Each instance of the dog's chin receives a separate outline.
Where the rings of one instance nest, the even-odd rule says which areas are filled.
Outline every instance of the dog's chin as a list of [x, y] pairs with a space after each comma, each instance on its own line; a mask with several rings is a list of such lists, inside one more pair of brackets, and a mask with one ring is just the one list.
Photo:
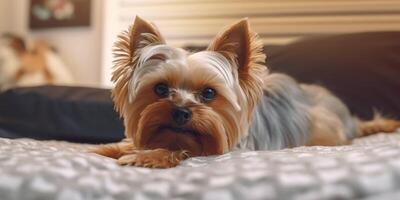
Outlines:
[[197, 156], [204, 155], [202, 140], [202, 135], [194, 129], [177, 127], [166, 125], [161, 125], [156, 131], [155, 133], [151, 134], [152, 135], [149, 139], [149, 141], [145, 147], [152, 149], [158, 148], [162, 148], [167, 149], [173, 151], [184, 150], [188, 152], [192, 156]]

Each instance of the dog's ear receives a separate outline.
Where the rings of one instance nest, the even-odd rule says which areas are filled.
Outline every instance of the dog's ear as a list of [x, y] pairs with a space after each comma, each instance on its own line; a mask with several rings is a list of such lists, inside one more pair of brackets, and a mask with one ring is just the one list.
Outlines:
[[119, 35], [117, 40], [114, 45], [113, 52], [114, 56], [113, 65], [114, 65], [113, 69], [112, 80], [115, 84], [115, 86], [113, 90], [113, 94], [116, 105], [117, 110], [121, 110], [122, 102], [127, 96], [128, 90], [127, 88], [130, 80], [136, 67], [139, 53], [140, 55], [140, 50], [147, 46], [157, 44], [164, 44], [165, 42], [163, 38], [155, 26], [151, 23], [137, 16], [136, 17], [134, 23], [128, 30], [124, 32]]
[[207, 50], [210, 51], [215, 51], [221, 54], [234, 64], [232, 65], [234, 73], [237, 71], [239, 83], [244, 93], [243, 93], [247, 100], [249, 106], [248, 111], [248, 119], [251, 119], [253, 109], [257, 104], [262, 94], [263, 77], [268, 71], [265, 65], [265, 55], [263, 52], [263, 44], [256, 33], [251, 31], [248, 20], [245, 18], [227, 28], [219, 34], [216, 37], [209, 46]]
[[130, 28], [119, 35], [117, 41], [115, 42], [113, 51], [114, 55], [114, 64], [115, 68], [113, 79], [118, 78], [120, 74], [120, 70], [122, 70], [127, 67], [131, 68], [130, 70], [135, 67], [133, 62], [135, 61], [134, 57], [138, 54], [139, 50], [146, 46], [153, 44], [161, 44], [165, 43], [163, 38], [155, 26], [143, 19], [136, 15], [134, 23]]
[[207, 50], [211, 51], [215, 51], [220, 53], [231, 61], [236, 63], [239, 71], [239, 75], [247, 73], [251, 67], [265, 62], [265, 54], [263, 54], [263, 46], [262, 42], [255, 33], [250, 30], [248, 19], [244, 18], [238, 22], [228, 27], [223, 31], [219, 34], [216, 37], [209, 46]]
[[129, 32], [130, 41], [131, 49], [132, 51], [136, 51], [137, 49], [142, 48], [147, 45], [149, 45], [155, 43], [165, 43], [164, 39], [163, 38], [157, 29], [155, 25], [143, 19], [136, 15], [134, 23]]

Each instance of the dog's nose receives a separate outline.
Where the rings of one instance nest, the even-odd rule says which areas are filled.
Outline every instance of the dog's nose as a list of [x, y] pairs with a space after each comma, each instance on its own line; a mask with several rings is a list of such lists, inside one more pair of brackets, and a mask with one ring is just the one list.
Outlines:
[[172, 113], [172, 117], [174, 121], [175, 121], [177, 125], [181, 126], [185, 124], [190, 120], [192, 116], [192, 112], [188, 109], [183, 107], [177, 107], [173, 109]]

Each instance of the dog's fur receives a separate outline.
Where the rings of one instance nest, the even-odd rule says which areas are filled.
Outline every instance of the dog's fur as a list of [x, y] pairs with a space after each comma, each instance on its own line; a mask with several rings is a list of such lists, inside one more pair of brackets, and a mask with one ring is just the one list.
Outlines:
[[[206, 51], [193, 53], [166, 45], [164, 40], [153, 24], [136, 17], [134, 24], [128, 31], [120, 35], [115, 45], [115, 63], [112, 81], [116, 84], [112, 94], [116, 109], [124, 120], [126, 139], [119, 143], [100, 146], [94, 152], [117, 159], [119, 164], [149, 167], [166, 168], [178, 165], [180, 161], [189, 157], [223, 154], [236, 148], [253, 150], [272, 149], [279, 149], [304, 145], [340, 145], [349, 143], [353, 138], [382, 131], [391, 132], [400, 126], [400, 122], [379, 117], [369, 122], [363, 122], [352, 116], [345, 105], [327, 90], [317, 85], [304, 85], [283, 74], [268, 74], [267, 68], [264, 64], [265, 56], [262, 52], [262, 43], [255, 33], [251, 31], [247, 19], [242, 20], [222, 31], [211, 43]], [[172, 118], [171, 113], [176, 106], [188, 108], [193, 114], [191, 120], [182, 127], [177, 127]], [[205, 88], [214, 88], [217, 95], [212, 101], [202, 101], [198, 94]], [[154, 86], [159, 83], [165, 83], [170, 87], [168, 96], [161, 98], [154, 93]]]

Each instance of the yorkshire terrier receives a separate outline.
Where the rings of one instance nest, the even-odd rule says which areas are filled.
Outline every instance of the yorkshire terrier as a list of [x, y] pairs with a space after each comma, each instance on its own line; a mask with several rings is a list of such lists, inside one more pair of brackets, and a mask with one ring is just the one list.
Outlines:
[[351, 115], [345, 104], [324, 88], [316, 85], [300, 84], [290, 77], [282, 74], [273, 73], [269, 74], [265, 62], [266, 57], [263, 53], [263, 44], [255, 32], [251, 31], [248, 20], [244, 19], [226, 28], [214, 39], [205, 51], [194, 53], [169, 46], [154, 25], [136, 16], [134, 24], [119, 36], [114, 49], [114, 68], [112, 80], [115, 84], [112, 94], [116, 109], [124, 120], [126, 139], [119, 143], [103, 145], [96, 148], [95, 153], [117, 159], [118, 164], [157, 168], [167, 168], [175, 166], [188, 157], [224, 154], [235, 149], [260, 150], [272, 150], [307, 145], [346, 145], [354, 138], [381, 132], [392, 132], [400, 127], [400, 122], [378, 116], [371, 121], [363, 121]]

